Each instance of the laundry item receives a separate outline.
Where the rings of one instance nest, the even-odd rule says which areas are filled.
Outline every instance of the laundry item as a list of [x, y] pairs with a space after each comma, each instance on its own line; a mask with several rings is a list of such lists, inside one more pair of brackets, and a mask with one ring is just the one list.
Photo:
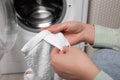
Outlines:
[[42, 31], [35, 36], [29, 41], [25, 44], [21, 50], [23, 53], [25, 57], [26, 62], [30, 69], [31, 68], [33, 71], [35, 76], [39, 76], [40, 80], [62, 80], [62, 78], [61, 78], [55, 73], [54, 72], [51, 66], [50, 61], [50, 54], [52, 46], [54, 46], [61, 50], [62, 50], [63, 46], [70, 46], [69, 42], [67, 40], [62, 33], [60, 33], [54, 34], [47, 30], [43, 30], [45, 31]]

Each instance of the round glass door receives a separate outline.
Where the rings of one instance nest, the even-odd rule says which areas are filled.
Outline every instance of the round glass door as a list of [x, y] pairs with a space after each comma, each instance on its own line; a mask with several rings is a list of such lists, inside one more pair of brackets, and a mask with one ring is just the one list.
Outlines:
[[66, 10], [66, 0], [14, 0], [14, 5], [16, 12], [16, 13], [18, 20], [19, 25], [25, 29], [30, 30], [28, 31], [39, 32], [39, 30], [41, 27], [45, 27], [49, 26], [53, 24], [59, 23], [63, 20]]

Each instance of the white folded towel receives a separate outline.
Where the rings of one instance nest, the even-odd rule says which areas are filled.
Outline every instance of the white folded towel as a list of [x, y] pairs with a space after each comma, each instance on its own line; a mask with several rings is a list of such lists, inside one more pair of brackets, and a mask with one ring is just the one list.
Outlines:
[[62, 33], [60, 33], [54, 34], [48, 31], [49, 30], [45, 30], [39, 33], [24, 45], [24, 47], [20, 50], [25, 54], [25, 58], [29, 67], [32, 68], [35, 74], [35, 75], [40, 77], [40, 80], [61, 80], [61, 78], [57, 76], [56, 75], [53, 71], [51, 67], [50, 60], [51, 45], [52, 45], [60, 49], [61, 51], [64, 45], [65, 46], [70, 46], [69, 42], [67, 40]]

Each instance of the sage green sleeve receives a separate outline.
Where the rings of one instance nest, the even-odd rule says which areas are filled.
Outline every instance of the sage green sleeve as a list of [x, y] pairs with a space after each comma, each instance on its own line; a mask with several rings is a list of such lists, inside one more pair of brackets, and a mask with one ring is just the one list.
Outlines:
[[113, 80], [109, 75], [102, 71], [100, 71], [96, 76], [94, 80]]
[[118, 29], [114, 29], [102, 26], [98, 25], [95, 25], [95, 34], [94, 45], [92, 46], [96, 47], [100, 48], [98, 47], [111, 48], [116, 50], [120, 50], [120, 28]]

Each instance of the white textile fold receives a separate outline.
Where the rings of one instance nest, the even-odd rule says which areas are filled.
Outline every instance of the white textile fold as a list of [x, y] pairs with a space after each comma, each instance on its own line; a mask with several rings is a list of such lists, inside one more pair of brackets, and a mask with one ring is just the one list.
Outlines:
[[69, 42], [67, 40], [62, 33], [60, 33], [54, 34], [48, 31], [49, 30], [45, 30], [39, 33], [24, 45], [24, 47], [20, 50], [25, 54], [25, 58], [27, 63], [30, 68], [32, 68], [32, 69], [35, 74], [35, 76], [39, 76], [40, 78], [40, 80], [63, 80], [57, 75], [56, 74], [52, 69], [50, 62], [50, 54], [52, 46], [50, 45], [52, 45], [60, 49], [61, 51], [64, 45], [65, 46], [70, 46]]

